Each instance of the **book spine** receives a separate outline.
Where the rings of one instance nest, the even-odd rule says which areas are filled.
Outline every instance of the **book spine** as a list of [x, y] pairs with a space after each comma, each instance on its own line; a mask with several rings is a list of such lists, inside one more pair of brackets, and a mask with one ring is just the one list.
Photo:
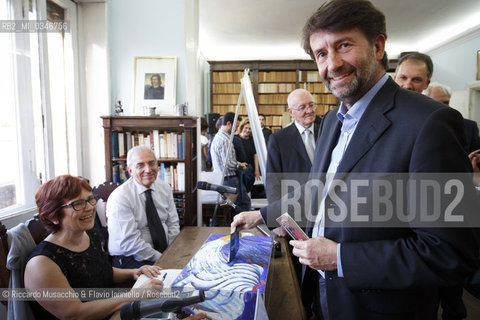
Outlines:
[[164, 134], [160, 134], [160, 154], [161, 158], [166, 158], [167, 156], [167, 149], [165, 140], [165, 136]]
[[185, 163], [181, 162], [180, 161], [177, 165], [177, 175], [178, 183], [177, 181], [178, 191], [185, 192]]
[[117, 158], [119, 157], [118, 140], [118, 133], [116, 132], [112, 132], [112, 158]]
[[112, 174], [113, 182], [116, 183], [120, 183], [120, 176], [119, 167], [120, 166], [116, 165], [112, 167], [112, 172], [113, 170]]
[[165, 167], [164, 163], [161, 163], [160, 168], [160, 176], [162, 181], [166, 181], [165, 178], [166, 178], [165, 175]]
[[133, 143], [131, 142], [133, 142], [132, 138], [132, 134], [131, 132], [127, 132], [125, 133], [126, 139], [126, 148], [127, 154], [128, 152], [132, 147]]
[[125, 137], [124, 133], [120, 132], [118, 134], [119, 157], [123, 159], [126, 158], [125, 143]]
[[159, 134], [158, 130], [152, 130], [154, 131], [150, 134], [153, 136], [153, 148], [155, 156], [157, 159], [160, 158], [160, 147]]

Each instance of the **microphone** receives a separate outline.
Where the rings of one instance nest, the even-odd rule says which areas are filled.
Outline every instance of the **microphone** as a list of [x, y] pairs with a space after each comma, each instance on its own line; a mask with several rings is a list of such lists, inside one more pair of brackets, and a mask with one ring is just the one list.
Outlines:
[[203, 181], [198, 181], [196, 185], [198, 189], [205, 190], [215, 191], [223, 195], [224, 193], [233, 194], [237, 194], [237, 188], [221, 185], [213, 184]]
[[163, 312], [180, 312], [183, 307], [195, 304], [201, 302], [205, 301], [205, 295], [204, 290], [199, 290], [199, 296], [166, 298], [162, 299], [134, 301], [123, 306], [120, 310], [120, 319], [123, 320], [140, 319], [156, 313]]

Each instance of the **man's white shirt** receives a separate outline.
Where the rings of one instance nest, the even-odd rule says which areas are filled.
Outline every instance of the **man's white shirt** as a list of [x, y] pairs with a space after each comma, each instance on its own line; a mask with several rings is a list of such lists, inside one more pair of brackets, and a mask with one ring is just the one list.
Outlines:
[[[138, 261], [148, 260], [149, 261], [156, 261], [162, 254], [154, 249], [146, 215], [145, 200], [145, 195], [146, 187], [137, 183], [135, 179], [131, 177], [123, 184], [114, 190], [108, 198], [106, 212], [109, 237], [108, 247], [110, 255], [118, 255], [133, 256]], [[170, 244], [178, 234], [180, 230], [178, 216], [173, 198], [172, 190], [169, 184], [158, 179], [151, 185], [152, 193], [152, 198], [167, 236], [168, 243]]]

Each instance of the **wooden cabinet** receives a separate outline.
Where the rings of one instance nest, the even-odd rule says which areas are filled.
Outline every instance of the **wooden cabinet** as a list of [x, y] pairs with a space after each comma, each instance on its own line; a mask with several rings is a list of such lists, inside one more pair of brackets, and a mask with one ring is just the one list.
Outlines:
[[[322, 115], [339, 105], [338, 99], [326, 89], [319, 77], [316, 66], [312, 61], [302, 60], [294, 60], [292, 61], [237, 61], [233, 62], [219, 61], [210, 61], [211, 79], [211, 111], [222, 115], [229, 111], [235, 111], [241, 87], [240, 81], [246, 68], [250, 69], [250, 77], [258, 112], [266, 115], [266, 125], [274, 130], [282, 128], [290, 119], [287, 109], [287, 98], [289, 93], [297, 88], [304, 88], [311, 92], [314, 98], [314, 102], [318, 105], [317, 114]], [[247, 115], [243, 100], [239, 115]]]
[[[106, 181], [114, 181], [114, 168], [117, 166], [126, 167], [126, 159], [123, 155], [116, 156], [116, 144], [114, 140], [119, 137], [115, 135], [121, 134], [126, 139], [132, 139], [131, 143], [126, 140], [124, 144], [125, 151], [128, 151], [128, 146], [136, 144], [131, 137], [139, 135], [145, 137], [155, 132], [164, 135], [170, 134], [181, 137], [178, 141], [181, 145], [177, 157], [159, 157], [159, 176], [161, 168], [176, 168], [181, 167], [184, 171], [183, 178], [179, 174], [177, 179], [183, 179], [185, 185], [179, 190], [174, 189], [174, 197], [179, 215], [181, 225], [196, 225], [197, 213], [197, 192], [196, 188], [197, 176], [197, 155], [196, 151], [197, 135], [196, 127], [197, 125], [197, 117], [191, 117], [155, 116], [150, 117], [138, 116], [102, 116], [104, 132], [105, 146], [105, 159]], [[145, 139], [145, 143], [155, 140]]]

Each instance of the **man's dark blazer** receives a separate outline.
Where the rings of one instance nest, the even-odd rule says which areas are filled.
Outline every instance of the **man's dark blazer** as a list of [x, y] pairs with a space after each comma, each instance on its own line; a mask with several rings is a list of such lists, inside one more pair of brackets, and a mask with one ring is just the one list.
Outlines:
[[[278, 200], [281, 196], [280, 181], [282, 177], [289, 178], [298, 178], [301, 176], [296, 173], [303, 173], [307, 178], [312, 165], [304, 146], [302, 138], [296, 126], [293, 122], [292, 124], [276, 132], [270, 136], [270, 140], [268, 146], [266, 170], [267, 171], [266, 180], [266, 190], [268, 201], [271, 202]], [[314, 133], [315, 141], [318, 134], [318, 125], [314, 125]]]
[[263, 127], [262, 130], [263, 135], [267, 146], [268, 146], [269, 139], [272, 134], [272, 132], [269, 128], [265, 127]]
[[[414, 228], [407, 225], [403, 228], [345, 227], [342, 222], [334, 224], [326, 218], [324, 233], [325, 237], [341, 244], [340, 256], [344, 277], [337, 277], [337, 270], [325, 272], [326, 297], [330, 319], [436, 319], [438, 307], [438, 287], [459, 285], [477, 266], [478, 247], [471, 231], [466, 228]], [[460, 113], [420, 94], [401, 89], [390, 77], [370, 103], [359, 122], [337, 170], [336, 178], [347, 179], [354, 173], [361, 173], [471, 172], [471, 166], [463, 147], [465, 143], [464, 125]], [[341, 126], [334, 109], [323, 118], [319, 131], [312, 174], [327, 172], [332, 152], [337, 143]], [[318, 280], [318, 272], [304, 266], [303, 295], [315, 294], [310, 285]], [[260, 210], [264, 219], [270, 220], [278, 209], [278, 202]], [[325, 200], [325, 209], [338, 209], [337, 202], [328, 196]], [[348, 209], [352, 207], [350, 195], [346, 194], [341, 199]], [[307, 227], [307, 234], [311, 236], [312, 229]], [[365, 216], [371, 214], [363, 208]], [[352, 215], [349, 209], [346, 215]]]
[[480, 143], [479, 130], [476, 122], [472, 120], [468, 119], [464, 119], [465, 128], [467, 141], [468, 153], [470, 153], [476, 150], [480, 149]]

